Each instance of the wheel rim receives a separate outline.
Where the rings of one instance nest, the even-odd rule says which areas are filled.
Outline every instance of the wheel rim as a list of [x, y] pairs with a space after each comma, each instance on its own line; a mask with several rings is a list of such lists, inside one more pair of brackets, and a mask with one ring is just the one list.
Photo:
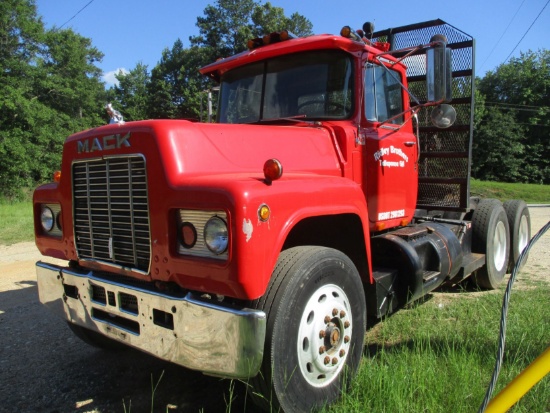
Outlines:
[[329, 283], [316, 290], [307, 303], [301, 317], [298, 335], [297, 350], [299, 367], [303, 376], [308, 383], [315, 387], [323, 387], [329, 385], [338, 375], [345, 364], [350, 349], [353, 324], [348, 297], [340, 287]]
[[520, 222], [520, 223], [517, 236], [518, 236], [518, 254], [520, 254], [524, 250], [527, 245], [529, 241], [529, 224], [526, 216], [522, 215]]
[[500, 271], [504, 266], [506, 258], [507, 247], [506, 232], [506, 228], [503, 222], [499, 221], [496, 226], [495, 231], [493, 237], [494, 265], [497, 271]]

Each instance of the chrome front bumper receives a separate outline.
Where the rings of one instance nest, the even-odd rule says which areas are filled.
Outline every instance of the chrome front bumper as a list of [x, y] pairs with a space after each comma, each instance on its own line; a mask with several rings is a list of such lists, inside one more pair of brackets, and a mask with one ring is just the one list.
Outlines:
[[100, 279], [94, 276], [93, 272], [37, 262], [37, 278], [40, 301], [53, 312], [69, 322], [100, 333], [113, 339], [173, 363], [211, 375], [236, 378], [246, 378], [256, 375], [262, 363], [266, 324], [266, 316], [264, 312], [245, 308], [237, 309], [199, 300], [191, 292], [181, 298]]

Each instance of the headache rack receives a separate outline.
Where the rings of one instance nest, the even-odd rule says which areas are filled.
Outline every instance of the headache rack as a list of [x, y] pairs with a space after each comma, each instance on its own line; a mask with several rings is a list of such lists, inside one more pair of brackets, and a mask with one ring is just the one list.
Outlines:
[[[452, 49], [452, 92], [453, 98], [451, 105], [457, 110], [457, 118], [455, 124], [446, 129], [440, 129], [431, 125], [430, 118], [431, 107], [422, 108], [419, 113], [420, 146], [419, 181], [417, 208], [431, 210], [465, 210], [469, 208], [470, 189], [469, 184], [470, 178], [474, 107], [474, 39], [470, 36], [441, 20], [437, 19], [416, 24], [383, 30], [373, 33], [373, 41], [389, 43], [391, 51], [429, 43], [434, 34], [442, 34], [447, 37], [448, 47]], [[425, 64], [418, 64], [424, 61], [425, 50], [404, 58], [403, 62], [407, 67], [407, 77], [410, 91], [419, 99], [420, 103], [425, 103], [427, 99]], [[395, 57], [401, 57], [406, 53], [396, 53]], [[417, 104], [411, 100], [412, 107]]]

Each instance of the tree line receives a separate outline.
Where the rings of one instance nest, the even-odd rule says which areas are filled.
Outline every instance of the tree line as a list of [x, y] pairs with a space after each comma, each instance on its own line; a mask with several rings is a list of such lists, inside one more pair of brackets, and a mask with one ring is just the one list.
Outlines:
[[[117, 73], [118, 84], [107, 90], [98, 65], [104, 54], [92, 45], [92, 41], [69, 29], [46, 28], [37, 12], [34, 0], [1, 0], [0, 5], [0, 142], [0, 196], [11, 198], [17, 197], [38, 183], [50, 181], [52, 172], [60, 168], [63, 141], [70, 134], [107, 123], [104, 105], [109, 101], [129, 120], [165, 118], [200, 119], [206, 105], [204, 92], [213, 86], [212, 81], [200, 75], [197, 69], [216, 60], [245, 50], [247, 40], [271, 32], [286, 29], [298, 36], [311, 35], [312, 23], [298, 12], [286, 17], [284, 9], [252, 0], [218, 0], [204, 9], [203, 16], [197, 17], [198, 34], [189, 38], [187, 48], [181, 39], [176, 39], [172, 47], [164, 50], [157, 65], [151, 70], [140, 62], [127, 73]], [[478, 179], [514, 182], [532, 182], [550, 184], [550, 51], [544, 50], [524, 53], [477, 80], [476, 104], [472, 175]]]

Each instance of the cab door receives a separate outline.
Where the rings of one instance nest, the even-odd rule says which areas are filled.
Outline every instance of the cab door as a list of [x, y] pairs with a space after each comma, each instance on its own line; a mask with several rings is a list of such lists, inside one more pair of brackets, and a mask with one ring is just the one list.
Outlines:
[[414, 217], [418, 187], [418, 144], [412, 128], [412, 121], [410, 113], [404, 113], [409, 106], [401, 84], [404, 76], [404, 67], [398, 70], [373, 63], [366, 63], [364, 73], [364, 117], [360, 131], [361, 139], [364, 143], [364, 183], [369, 213], [370, 229], [377, 231], [407, 224]]

